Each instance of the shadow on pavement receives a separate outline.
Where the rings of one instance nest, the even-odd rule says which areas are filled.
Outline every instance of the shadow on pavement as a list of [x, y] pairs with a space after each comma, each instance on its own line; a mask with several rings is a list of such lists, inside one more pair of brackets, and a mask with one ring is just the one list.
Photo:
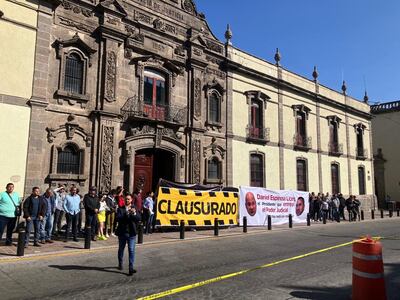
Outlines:
[[90, 266], [72, 265], [49, 265], [50, 268], [53, 268], [58, 269], [64, 271], [72, 270], [85, 271], [94, 271], [101, 272], [114, 273], [122, 275], [126, 275], [126, 274], [120, 271], [118, 271], [116, 267], [96, 267]]
[[[287, 289], [291, 289], [290, 295], [294, 297], [299, 299], [322, 300], [344, 300], [351, 299], [352, 287], [353, 286], [349, 285], [338, 287], [326, 287], [294, 286], [280, 286]], [[389, 300], [394, 299], [392, 300], [398, 299], [398, 287], [400, 284], [400, 263], [384, 263], [385, 281], [387, 296]]]

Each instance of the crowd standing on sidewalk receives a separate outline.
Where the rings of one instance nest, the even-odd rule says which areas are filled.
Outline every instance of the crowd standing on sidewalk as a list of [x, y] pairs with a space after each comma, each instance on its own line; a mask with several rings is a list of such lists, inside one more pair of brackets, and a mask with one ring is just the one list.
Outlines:
[[325, 194], [321, 193], [315, 194], [313, 191], [309, 196], [309, 210], [310, 218], [316, 222], [324, 221], [324, 219], [334, 221], [340, 222], [340, 219], [346, 220], [345, 209], [346, 209], [348, 213], [349, 221], [353, 221], [360, 220], [360, 209], [361, 203], [354, 195], [350, 195], [348, 199], [345, 199], [342, 194], [333, 194], [332, 196], [328, 193]]

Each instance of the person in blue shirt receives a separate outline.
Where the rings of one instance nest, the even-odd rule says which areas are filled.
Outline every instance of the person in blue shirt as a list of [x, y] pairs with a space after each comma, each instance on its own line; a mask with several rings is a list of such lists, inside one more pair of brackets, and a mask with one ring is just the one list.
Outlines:
[[80, 197], [77, 193], [77, 189], [74, 185], [70, 189], [70, 194], [66, 195], [64, 201], [63, 207], [66, 215], [67, 225], [65, 233], [65, 241], [68, 241], [69, 231], [72, 224], [72, 230], [73, 240], [78, 243], [77, 235], [77, 231], [80, 208], [80, 201], [81, 203]]
[[145, 234], [151, 234], [152, 232], [151, 228], [153, 223], [154, 215], [154, 202], [153, 198], [154, 194], [152, 192], [148, 192], [147, 195], [147, 196], [144, 202], [143, 209], [143, 215], [145, 222]]
[[14, 183], [8, 183], [6, 187], [6, 191], [0, 193], [0, 241], [2, 240], [3, 234], [6, 227], [7, 227], [6, 240], [5, 246], [12, 246], [12, 234], [16, 224], [17, 219], [16, 212], [16, 207], [20, 208], [21, 202], [18, 193], [14, 192]]
[[46, 214], [45, 214], [43, 222], [40, 223], [41, 228], [40, 229], [40, 241], [42, 244], [47, 243], [53, 243], [52, 238], [52, 234], [54, 218], [55, 208], [56, 203], [55, 202], [55, 197], [52, 190], [49, 187], [44, 194], [43, 193], [42, 197], [46, 202], [47, 207]]

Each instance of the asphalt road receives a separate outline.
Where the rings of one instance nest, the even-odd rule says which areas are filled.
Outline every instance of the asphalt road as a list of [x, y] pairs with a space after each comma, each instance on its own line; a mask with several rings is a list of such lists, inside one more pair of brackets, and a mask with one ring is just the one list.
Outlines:
[[[400, 299], [400, 219], [386, 219], [362, 223], [322, 225], [261, 233], [203, 240], [188, 240], [164, 244], [143, 245], [137, 248], [136, 266], [138, 273], [131, 277], [116, 269], [117, 262], [115, 249], [89, 254], [45, 258], [21, 262], [5, 263], [0, 262], [0, 299], [135, 299], [232, 273], [253, 268], [351, 241], [364, 235], [380, 236], [385, 237], [382, 241], [386, 283], [389, 299]], [[349, 299], [351, 294], [352, 250], [349, 245], [299, 259], [285, 262], [270, 267], [258, 269], [236, 276], [167, 296], [165, 299], [333, 299]]]

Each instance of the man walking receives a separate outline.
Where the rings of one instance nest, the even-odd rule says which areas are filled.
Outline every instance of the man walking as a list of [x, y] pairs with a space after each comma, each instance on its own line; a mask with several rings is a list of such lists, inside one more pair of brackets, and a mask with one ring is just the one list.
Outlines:
[[49, 243], [53, 243], [52, 238], [52, 234], [54, 218], [55, 208], [55, 198], [53, 193], [51, 189], [49, 188], [48, 188], [45, 193], [42, 197], [46, 202], [46, 208], [47, 206], [46, 214], [45, 214], [43, 222], [41, 222], [40, 235], [40, 241], [42, 244]]
[[1, 241], [5, 229], [7, 226], [6, 239], [5, 246], [12, 246], [12, 234], [16, 224], [17, 217], [21, 212], [20, 206], [21, 204], [19, 196], [14, 190], [14, 183], [8, 183], [6, 187], [6, 191], [2, 192], [0, 195], [0, 241]]
[[91, 186], [89, 190], [89, 193], [84, 196], [83, 203], [85, 209], [86, 217], [86, 226], [91, 226], [91, 238], [94, 242], [96, 239], [97, 217], [98, 211], [99, 213], [100, 204], [99, 197], [98, 199], [96, 187]]
[[135, 255], [136, 233], [137, 224], [142, 220], [140, 214], [132, 204], [133, 198], [131, 194], [127, 194], [125, 198], [125, 205], [117, 209], [117, 216], [118, 226], [116, 232], [119, 239], [118, 260], [119, 264], [118, 269], [121, 270], [123, 269], [123, 261], [124, 251], [126, 244], [128, 244], [129, 258], [129, 275], [131, 276], [137, 271], [133, 269]]
[[26, 220], [26, 228], [25, 243], [25, 247], [28, 247], [30, 235], [33, 227], [34, 229], [34, 246], [39, 247], [41, 246], [38, 243], [40, 236], [40, 230], [42, 227], [41, 223], [43, 222], [45, 216], [47, 211], [47, 207], [46, 200], [42, 197], [40, 197], [40, 190], [37, 186], [32, 189], [32, 194], [25, 200], [23, 205], [24, 217]]
[[66, 214], [67, 224], [65, 235], [65, 241], [68, 241], [69, 231], [72, 224], [72, 230], [73, 240], [78, 243], [77, 234], [77, 230], [78, 220], [80, 209], [80, 198], [78, 194], [77, 196], [77, 189], [74, 185], [70, 190], [70, 194], [69, 194], [65, 196], [64, 205], [64, 210]]

